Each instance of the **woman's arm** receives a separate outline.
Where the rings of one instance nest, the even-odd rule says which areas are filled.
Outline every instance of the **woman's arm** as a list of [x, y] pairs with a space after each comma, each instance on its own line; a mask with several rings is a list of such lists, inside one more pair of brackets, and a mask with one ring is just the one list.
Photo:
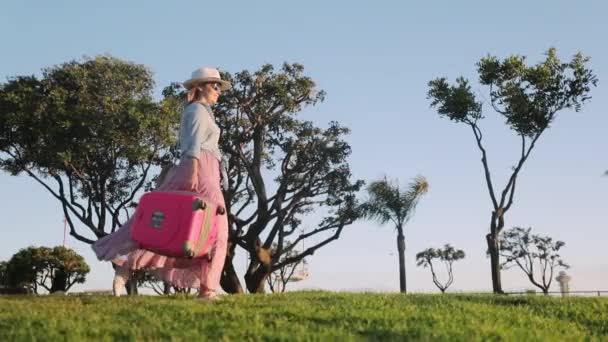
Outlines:
[[199, 158], [201, 151], [201, 146], [204, 137], [205, 121], [205, 117], [207, 114], [205, 110], [202, 106], [194, 104], [187, 107], [184, 113], [184, 119], [182, 120], [182, 124], [180, 136], [180, 142], [182, 157], [186, 157]]
[[184, 162], [188, 164], [189, 174], [189, 190], [196, 191], [198, 187], [198, 159], [201, 153], [201, 147], [205, 134], [205, 129], [209, 126], [207, 118], [209, 115], [204, 107], [199, 105], [194, 105], [193, 108], [188, 108], [184, 113], [185, 117], [181, 124], [183, 124], [180, 144], [182, 147], [182, 154]]

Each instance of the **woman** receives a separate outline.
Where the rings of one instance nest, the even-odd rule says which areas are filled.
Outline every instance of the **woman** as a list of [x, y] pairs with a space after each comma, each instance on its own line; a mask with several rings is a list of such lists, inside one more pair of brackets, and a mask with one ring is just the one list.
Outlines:
[[[218, 71], [213, 68], [203, 67], [194, 71], [191, 78], [183, 83], [187, 91], [187, 104], [182, 115], [179, 136], [181, 159], [178, 165], [169, 170], [159, 184], [158, 191], [187, 191], [197, 193], [200, 197], [221, 207], [225, 207], [224, 199], [220, 187], [220, 170], [221, 154], [218, 145], [220, 130], [216, 123], [210, 106], [216, 103], [222, 91], [230, 88], [230, 83], [221, 79]], [[113, 292], [117, 297], [121, 294], [129, 277], [134, 270], [145, 269], [161, 280], [182, 288], [200, 288], [199, 298], [206, 300], [213, 300], [217, 298], [216, 294], [225, 260], [227, 246], [228, 228], [227, 215], [221, 215], [217, 240], [208, 257], [191, 259], [167, 257], [145, 250], [138, 249], [136, 244], [130, 237], [131, 219], [114, 233], [98, 240], [92, 247], [99, 259], [113, 262], [116, 266], [116, 273], [113, 284]]]

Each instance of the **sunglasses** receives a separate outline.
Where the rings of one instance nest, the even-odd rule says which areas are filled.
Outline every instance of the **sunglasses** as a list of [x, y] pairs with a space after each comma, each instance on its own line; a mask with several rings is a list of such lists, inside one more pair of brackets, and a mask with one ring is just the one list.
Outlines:
[[211, 86], [213, 90], [214, 90], [219, 93], [220, 91], [221, 93], [221, 87], [219, 83], [213, 83]]

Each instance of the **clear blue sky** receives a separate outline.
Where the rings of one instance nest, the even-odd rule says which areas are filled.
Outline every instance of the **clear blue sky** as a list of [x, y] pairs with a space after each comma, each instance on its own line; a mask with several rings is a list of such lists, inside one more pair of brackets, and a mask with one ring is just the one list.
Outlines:
[[[454, 291], [491, 290], [490, 272], [484, 237], [489, 227], [490, 200], [484, 183], [479, 152], [469, 129], [439, 118], [426, 99], [427, 81], [443, 75], [451, 80], [460, 75], [476, 80], [474, 63], [489, 53], [501, 57], [514, 53], [526, 55], [531, 63], [540, 61], [548, 47], [557, 47], [559, 56], [566, 60], [579, 50], [592, 57], [591, 66], [600, 78], [599, 86], [592, 91], [593, 100], [580, 113], [563, 112], [539, 143], [520, 175], [514, 206], [507, 216], [506, 226], [532, 226], [535, 231], [567, 242], [562, 255], [571, 266], [572, 290], [608, 289], [608, 177], [600, 176], [608, 167], [608, 118], [605, 114], [608, 103], [608, 50], [606, 43], [608, 5], [603, 1], [427, 1], [423, 2], [387, 1], [304, 1], [222, 1], [129, 2], [125, 1], [25, 1], [3, 2], [0, 6], [1, 51], [0, 79], [18, 75], [40, 75], [40, 69], [73, 59], [105, 53], [147, 65], [155, 72], [156, 94], [172, 81], [184, 81], [197, 66], [212, 65], [231, 72], [256, 69], [264, 63], [298, 62], [306, 66], [306, 71], [328, 95], [325, 102], [301, 114], [322, 126], [335, 119], [353, 130], [348, 139], [352, 146], [351, 164], [354, 176], [368, 181], [387, 175], [405, 184], [416, 175], [426, 175], [431, 187], [406, 229], [408, 288], [414, 291], [436, 291], [428, 270], [415, 267], [415, 254], [425, 248], [450, 243], [468, 253], [465, 260], [455, 264]], [[395, 233], [391, 226], [381, 227], [371, 222], [359, 222], [345, 230], [341, 238], [310, 258], [311, 277], [292, 288], [398, 291]], [[56, 245], [62, 242], [63, 228], [61, 206], [41, 186], [25, 176], [13, 177], [0, 173], [0, 260], [6, 260], [20, 248], [30, 245]], [[519, 141], [485, 105], [487, 119], [482, 124], [495, 184], [504, 184], [517, 155]], [[67, 244], [85, 256], [92, 269], [88, 282], [75, 290], [110, 288], [112, 274], [110, 265], [96, 261], [88, 246], [70, 238]], [[533, 288], [518, 270], [503, 272], [503, 287], [508, 290]], [[236, 269], [243, 270], [246, 262], [237, 261]], [[486, 88], [474, 87], [487, 97]]]

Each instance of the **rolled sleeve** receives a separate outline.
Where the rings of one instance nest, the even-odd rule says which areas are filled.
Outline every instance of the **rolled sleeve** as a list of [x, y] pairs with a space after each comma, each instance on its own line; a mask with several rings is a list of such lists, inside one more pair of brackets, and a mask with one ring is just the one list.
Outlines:
[[200, 105], [196, 105], [192, 108], [188, 108], [184, 113], [184, 117], [182, 123], [180, 138], [180, 143], [182, 156], [188, 156], [196, 158], [199, 158], [201, 153], [201, 145], [204, 139], [204, 131], [206, 124], [206, 118], [207, 114], [205, 109]]

